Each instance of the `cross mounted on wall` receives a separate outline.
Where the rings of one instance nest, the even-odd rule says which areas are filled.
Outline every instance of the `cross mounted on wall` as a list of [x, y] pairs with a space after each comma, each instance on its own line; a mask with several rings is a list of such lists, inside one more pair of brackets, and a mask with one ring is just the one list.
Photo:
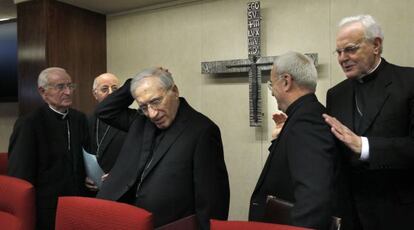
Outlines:
[[[261, 31], [260, 27], [261, 23], [260, 6], [260, 1], [247, 2], [247, 21], [248, 55], [248, 59], [239, 59], [219, 61], [203, 62], [201, 64], [201, 74], [243, 73], [248, 72], [249, 80], [249, 107], [250, 127], [260, 127], [262, 122], [261, 95], [261, 71], [269, 71], [272, 67], [273, 63], [277, 56], [273, 56], [261, 57], [260, 45], [261, 41], [260, 37]], [[313, 59], [315, 66], [317, 66], [318, 54], [316, 53], [305, 54]]]

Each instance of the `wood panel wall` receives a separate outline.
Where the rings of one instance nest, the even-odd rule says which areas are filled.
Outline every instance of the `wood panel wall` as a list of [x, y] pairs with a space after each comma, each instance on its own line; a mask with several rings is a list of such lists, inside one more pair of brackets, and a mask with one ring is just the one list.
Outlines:
[[56, 66], [65, 68], [71, 76], [73, 81], [78, 86], [74, 93], [74, 102], [73, 107], [86, 113], [91, 113], [96, 105], [91, 92], [94, 77], [106, 71], [106, 19], [105, 15], [100, 14], [53, 0], [35, 0], [17, 4], [18, 34], [18, 64], [19, 86], [19, 111], [20, 115], [26, 114], [44, 103], [37, 91], [37, 78], [40, 71], [47, 67]]

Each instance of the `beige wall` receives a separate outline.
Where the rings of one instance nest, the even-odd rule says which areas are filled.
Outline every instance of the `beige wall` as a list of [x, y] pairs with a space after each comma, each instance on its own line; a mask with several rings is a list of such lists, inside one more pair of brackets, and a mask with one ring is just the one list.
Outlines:
[[[225, 158], [230, 176], [231, 194], [230, 219], [247, 219], [249, 198], [266, 159], [271, 125], [269, 115], [276, 110], [275, 102], [263, 84], [263, 103], [264, 123], [262, 128], [249, 128], [248, 111], [248, 87], [246, 74], [231, 78], [216, 78], [200, 74], [200, 62], [241, 58], [247, 58], [246, 19], [246, 0], [211, 0], [173, 7], [108, 17], [107, 21], [108, 63], [108, 70], [126, 79], [145, 67], [154, 66], [163, 66], [169, 68], [174, 75], [181, 94], [197, 109], [208, 116], [220, 126], [225, 150]], [[384, 56], [388, 61], [402, 65], [414, 66], [414, 47], [411, 40], [414, 36], [414, 15], [410, 13], [414, 7], [414, 0], [350, 0], [346, 1], [332, 0], [262, 0], [262, 55], [276, 55], [292, 50], [303, 52], [317, 52], [319, 56], [319, 78], [317, 95], [321, 102], [325, 102], [325, 93], [328, 88], [344, 79], [333, 54], [336, 25], [339, 19], [345, 16], [366, 13], [372, 14], [382, 24], [385, 34]], [[0, 103], [0, 151], [6, 151], [13, 124], [17, 116], [17, 103]]]
[[[225, 158], [230, 178], [231, 192], [230, 219], [247, 219], [250, 196], [267, 157], [271, 124], [269, 115], [276, 110], [275, 102], [263, 83], [263, 110], [265, 121], [262, 128], [249, 128], [248, 111], [248, 86], [246, 73], [234, 78], [217, 78], [200, 74], [200, 62], [243, 58], [247, 58], [246, 0], [217, 0], [215, 1], [202, 1], [186, 5], [141, 12], [131, 12], [127, 14], [110, 16], [107, 20], [108, 46], [108, 69], [123, 78], [129, 77], [141, 69], [151, 66], [162, 66], [170, 69], [175, 78], [181, 94], [197, 109], [208, 116], [220, 126], [225, 150]], [[336, 23], [344, 16], [366, 13], [372, 14], [382, 24], [385, 34], [385, 43], [384, 56], [389, 61], [403, 65], [414, 66], [414, 49], [411, 40], [414, 34], [414, 17], [409, 10], [414, 8], [414, 1], [408, 0], [395, 1], [391, 0], [351, 0], [347, 1], [331, 0], [286, 0], [282, 1], [262, 0], [262, 54], [267, 55], [276, 55], [292, 50], [303, 52], [317, 52], [319, 56], [319, 77], [317, 95], [321, 102], [325, 103], [325, 95], [328, 88], [344, 79], [335, 57], [332, 53], [335, 48]]]
[[10, 134], [11, 134], [15, 120], [17, 119], [18, 113], [18, 104], [16, 103], [0, 103], [0, 152], [7, 152]]

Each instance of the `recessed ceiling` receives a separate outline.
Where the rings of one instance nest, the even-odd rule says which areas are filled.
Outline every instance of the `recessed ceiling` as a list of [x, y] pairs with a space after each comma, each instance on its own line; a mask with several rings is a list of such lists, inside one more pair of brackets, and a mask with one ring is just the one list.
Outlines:
[[[177, 5], [185, 3], [197, 1], [202, 1], [200, 0], [57, 0], [62, 2], [82, 8], [107, 15], [114, 14], [139, 9], [152, 8], [150, 7], [156, 8], [166, 6]], [[28, 0], [0, 0], [0, 18], [16, 18], [16, 7], [15, 2], [17, 3], [26, 1]]]
[[64, 2], [68, 4], [73, 5], [90, 10], [100, 13], [105, 14], [112, 14], [135, 9], [154, 5], [163, 4], [169, 2], [175, 2], [171, 0], [58, 0]]

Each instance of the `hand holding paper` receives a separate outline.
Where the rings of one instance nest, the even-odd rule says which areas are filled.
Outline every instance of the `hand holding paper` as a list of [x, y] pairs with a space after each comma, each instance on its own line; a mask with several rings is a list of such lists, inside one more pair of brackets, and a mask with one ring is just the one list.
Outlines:
[[95, 155], [88, 153], [84, 148], [83, 150], [83, 155], [86, 173], [87, 177], [91, 180], [92, 180], [95, 185], [96, 185], [98, 189], [101, 187], [102, 183], [102, 179], [101, 179], [104, 174], [103, 170], [101, 168], [98, 163]]

